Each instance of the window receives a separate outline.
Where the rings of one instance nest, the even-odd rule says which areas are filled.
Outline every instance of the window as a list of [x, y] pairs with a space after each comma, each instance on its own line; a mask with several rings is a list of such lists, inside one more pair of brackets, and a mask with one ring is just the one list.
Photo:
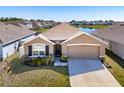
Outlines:
[[45, 45], [39, 44], [34, 44], [32, 48], [33, 48], [33, 52], [32, 50], [33, 54], [32, 52], [33, 56], [44, 56], [45, 54]]

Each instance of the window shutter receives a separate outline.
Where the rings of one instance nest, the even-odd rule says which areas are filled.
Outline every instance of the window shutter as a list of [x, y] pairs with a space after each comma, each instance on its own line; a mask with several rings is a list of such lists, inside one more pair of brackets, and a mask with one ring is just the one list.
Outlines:
[[45, 48], [46, 54], [46, 56], [49, 55], [49, 46], [47, 44]]
[[32, 46], [28, 46], [28, 55], [31, 56], [32, 56]]

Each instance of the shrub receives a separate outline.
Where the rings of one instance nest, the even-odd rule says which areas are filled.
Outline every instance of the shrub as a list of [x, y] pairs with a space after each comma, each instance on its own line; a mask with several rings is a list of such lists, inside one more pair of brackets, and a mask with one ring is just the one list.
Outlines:
[[68, 62], [68, 57], [63, 55], [60, 57], [61, 62]]
[[52, 65], [54, 61], [54, 57], [52, 55], [48, 55], [45, 59], [46, 63], [46, 65]]
[[36, 68], [36, 66], [47, 65], [53, 65], [54, 59], [55, 58], [51, 55], [48, 56], [43, 58], [37, 57], [39, 58], [30, 58], [27, 56], [25, 56], [21, 59], [21, 63], [22, 62], [27, 65], [35, 66]]
[[20, 62], [24, 64], [28, 65], [30, 60], [28, 56], [26, 55], [25, 55], [21, 57]]
[[34, 58], [33, 60], [33, 64], [31, 65], [36, 66], [37, 66], [37, 64], [39, 60], [39, 58]]
[[41, 58], [41, 65], [46, 65], [45, 58]]
[[37, 66], [41, 66], [41, 60], [39, 58], [37, 61]]

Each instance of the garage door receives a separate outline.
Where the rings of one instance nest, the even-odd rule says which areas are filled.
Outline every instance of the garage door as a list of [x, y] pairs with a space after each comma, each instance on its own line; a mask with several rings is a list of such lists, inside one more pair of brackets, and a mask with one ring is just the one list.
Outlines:
[[99, 46], [83, 45], [76, 45], [74, 46], [68, 46], [67, 50], [68, 54], [69, 57], [72, 58], [81, 58], [90, 59], [99, 58]]

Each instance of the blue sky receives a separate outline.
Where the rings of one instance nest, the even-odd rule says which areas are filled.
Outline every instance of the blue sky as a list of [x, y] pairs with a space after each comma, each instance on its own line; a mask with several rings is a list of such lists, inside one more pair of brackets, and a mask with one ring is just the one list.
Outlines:
[[14, 7], [10, 6], [1, 6], [0, 9], [0, 17], [18, 17], [28, 19], [42, 19], [46, 20], [63, 21], [70, 21], [74, 19], [75, 20], [109, 20], [109, 19], [117, 21], [124, 21], [124, 7], [119, 6], [117, 7], [118, 6], [113, 7], [115, 6], [108, 7], [110, 6], [100, 6], [102, 7], [98, 6], [12, 6]]

